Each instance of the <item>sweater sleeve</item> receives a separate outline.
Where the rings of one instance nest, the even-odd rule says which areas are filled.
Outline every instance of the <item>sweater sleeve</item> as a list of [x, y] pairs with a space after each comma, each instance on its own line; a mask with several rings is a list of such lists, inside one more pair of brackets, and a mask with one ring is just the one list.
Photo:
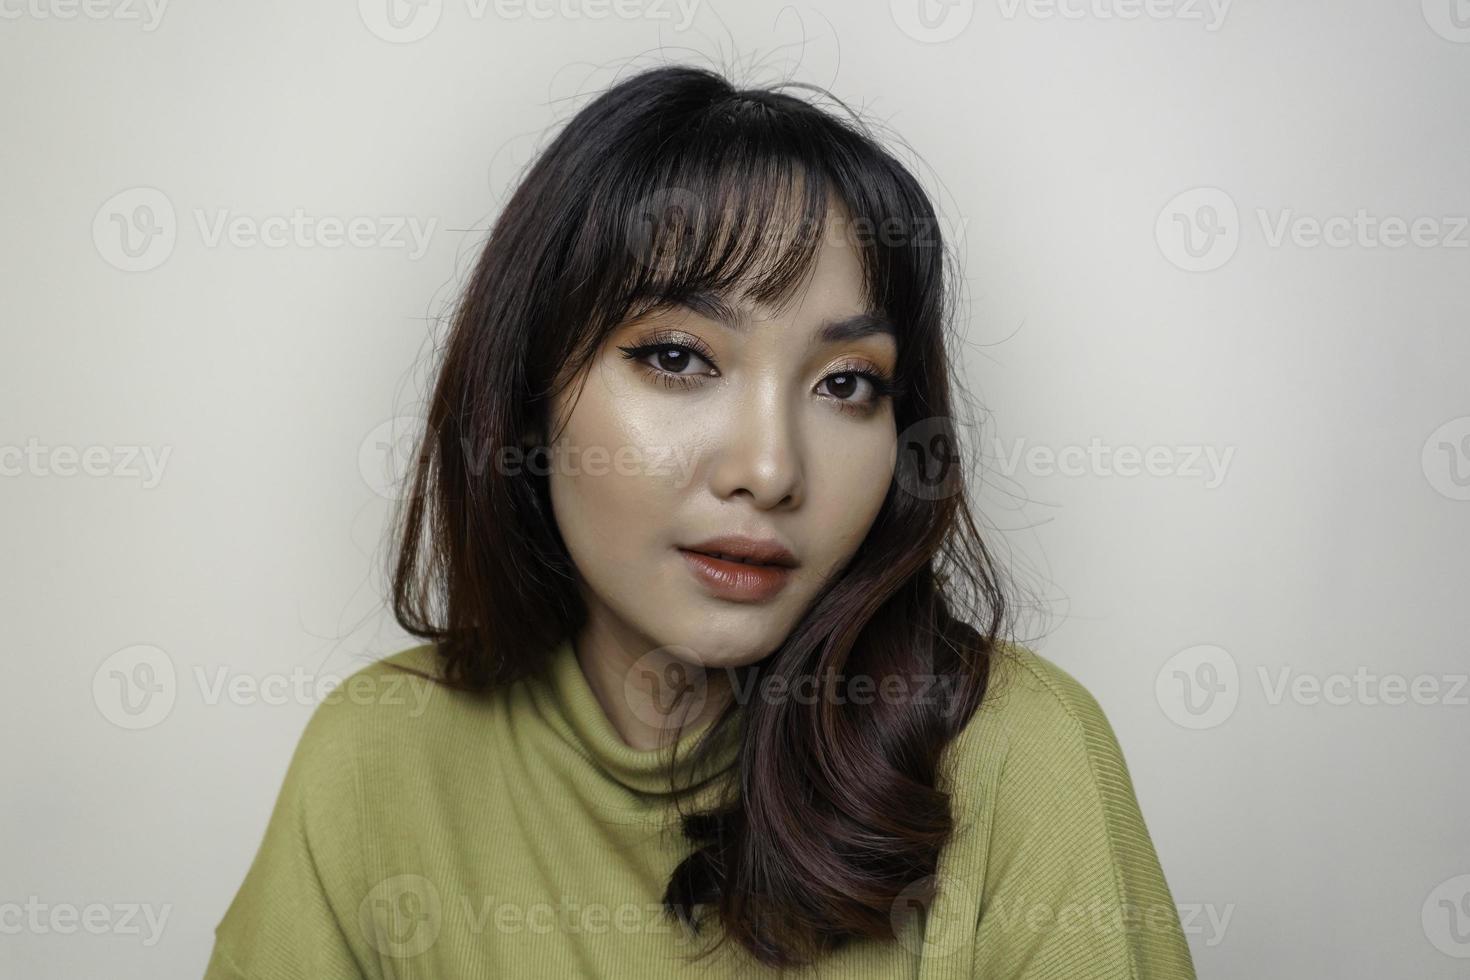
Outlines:
[[369, 948], [363, 944], [355, 896], [360, 895], [359, 787], [351, 702], [325, 701], [317, 706], [296, 747], [261, 842], [242, 883], [215, 930], [215, 942], [204, 980], [365, 980], [376, 976]]
[[1011, 694], [1027, 703], [1008, 733], [998, 784], [975, 943], [974, 977], [1025, 980], [1196, 980], [1189, 948], [1114, 732], [1097, 702], [1082, 685], [1062, 670], [1032, 655], [1019, 672], [1019, 689]]

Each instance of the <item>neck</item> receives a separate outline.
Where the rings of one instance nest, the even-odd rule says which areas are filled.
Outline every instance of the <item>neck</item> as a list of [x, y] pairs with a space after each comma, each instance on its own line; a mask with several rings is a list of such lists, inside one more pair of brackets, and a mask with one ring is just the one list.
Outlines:
[[618, 643], [587, 628], [574, 641], [578, 663], [600, 705], [624, 744], [641, 751], [660, 748], [688, 733], [697, 732], [714, 719], [728, 702], [732, 692], [726, 670], [702, 668], [664, 648]]

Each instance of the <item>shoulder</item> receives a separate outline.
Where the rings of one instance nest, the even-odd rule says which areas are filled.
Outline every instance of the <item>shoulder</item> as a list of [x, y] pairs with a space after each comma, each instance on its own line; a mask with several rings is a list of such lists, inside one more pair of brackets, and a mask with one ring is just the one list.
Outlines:
[[1130, 774], [1112, 727], [1094, 695], [1072, 675], [1036, 652], [1012, 644], [997, 652], [986, 697], [957, 739], [952, 772], [960, 829], [948, 860], [953, 871], [977, 893], [976, 962], [997, 975], [1082, 978], [1194, 978], [1191, 958], [1168, 884], [1137, 802]]
[[1117, 751], [1117, 739], [1105, 713], [1095, 696], [1075, 677], [1049, 659], [1018, 643], [1001, 643], [993, 654], [985, 698], [957, 739], [963, 749], [973, 752], [1016, 751], [1037, 752], [1080, 761], [1097, 756], [1110, 756]]
[[426, 643], [404, 648], [355, 668], [330, 686], [320, 697], [302, 733], [292, 766], [314, 769], [346, 767], [366, 755], [383, 760], [412, 750], [425, 732], [432, 717], [443, 712], [457, 695], [438, 682], [439, 668], [434, 644]]
[[951, 746], [948, 770], [962, 820], [973, 820], [985, 828], [993, 844], [1050, 836], [1063, 841], [1085, 832], [1098, 835], [1101, 845], [1141, 821], [1131, 776], [1113, 727], [1094, 694], [1069, 672], [1027, 647], [1012, 643], [1001, 645], [993, 656], [986, 696]]
[[321, 694], [294, 747], [278, 793], [259, 860], [263, 867], [289, 867], [299, 863], [297, 852], [326, 856], [335, 868], [348, 868], [363, 837], [364, 810], [378, 811], [395, 797], [392, 790], [404, 774], [415, 772], [429, 754], [427, 730], [442, 695], [434, 682], [411, 671], [432, 672], [435, 648], [425, 645], [404, 649], [356, 668]]
[[323, 696], [316, 712], [324, 725], [343, 724], [365, 720], [369, 715], [374, 720], [415, 717], [422, 714], [431, 704], [431, 695], [438, 691], [449, 692], [441, 683], [441, 674], [435, 644], [424, 643], [402, 649], [367, 663], [349, 673]]
[[341, 977], [360, 975], [360, 964], [371, 962], [375, 951], [363, 944], [360, 933], [342, 926], [355, 921], [371, 880], [364, 856], [382, 847], [384, 822], [418, 797], [397, 787], [402, 774], [413, 771], [426, 726], [444, 696], [432, 680], [435, 656], [432, 644], [402, 650], [357, 668], [320, 696], [297, 743], [263, 835], [244, 880], [216, 929], [216, 949], [207, 968], [208, 976]]

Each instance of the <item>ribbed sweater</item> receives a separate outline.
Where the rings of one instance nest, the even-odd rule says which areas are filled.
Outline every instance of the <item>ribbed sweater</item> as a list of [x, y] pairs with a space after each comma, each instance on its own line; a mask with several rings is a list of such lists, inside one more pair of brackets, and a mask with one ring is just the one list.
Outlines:
[[[1094, 697], [1071, 675], [1024, 646], [1007, 645], [995, 660], [986, 699], [945, 753], [945, 788], [952, 793], [957, 830], [941, 856], [933, 901], [894, 903], [895, 940], [851, 944], [801, 972], [763, 968], [732, 942], [696, 965], [690, 959], [711, 933], [691, 934], [663, 913], [659, 902], [670, 874], [690, 847], [675, 828], [664, 751], [635, 749], [622, 741], [586, 679], [569, 639], [548, 658], [542, 672], [477, 697], [391, 670], [390, 662], [437, 672], [433, 645], [408, 648], [358, 670], [315, 709], [297, 745], [255, 857], [217, 928], [205, 980], [560, 980], [577, 977], [653, 980], [681, 977], [999, 978], [1038, 980], [1194, 980], [1189, 948], [1114, 733]], [[703, 726], [682, 736], [680, 758], [708, 731]], [[735, 756], [731, 738], [714, 757], [715, 769]]]

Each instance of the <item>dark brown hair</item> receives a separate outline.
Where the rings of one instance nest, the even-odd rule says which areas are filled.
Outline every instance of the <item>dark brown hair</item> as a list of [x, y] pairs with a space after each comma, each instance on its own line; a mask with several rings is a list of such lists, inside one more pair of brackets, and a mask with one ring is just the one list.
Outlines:
[[802, 965], [853, 940], [892, 941], [895, 901], [932, 898], [932, 875], [956, 822], [941, 782], [944, 751], [980, 704], [1008, 614], [1000, 577], [969, 509], [947, 331], [954, 323], [951, 259], [930, 200], [911, 174], [845, 106], [847, 117], [781, 90], [793, 85], [738, 89], [716, 71], [678, 66], [643, 71], [611, 87], [580, 110], [529, 166], [493, 228], [453, 315], [402, 511], [397, 517], [392, 607], [403, 628], [438, 645], [444, 684], [479, 693], [526, 676], [586, 620], [575, 568], [555, 524], [545, 475], [534, 466], [493, 466], [521, 448], [527, 433], [544, 433], [548, 405], [626, 319], [698, 292], [742, 288], [756, 301], [787, 297], [812, 266], [834, 198], [862, 235], [860, 252], [868, 303], [898, 325], [898, 389], [893, 401], [900, 456], [882, 509], [850, 562], [822, 590], [779, 649], [743, 670], [742, 684], [858, 675], [944, 678], [947, 699], [852, 704], [784, 698], [731, 704], [710, 729], [738, 736], [737, 771], [720, 806], [684, 815], [680, 826], [693, 848], [666, 885], [665, 908], [695, 930], [712, 911], [729, 937], [767, 966]]

